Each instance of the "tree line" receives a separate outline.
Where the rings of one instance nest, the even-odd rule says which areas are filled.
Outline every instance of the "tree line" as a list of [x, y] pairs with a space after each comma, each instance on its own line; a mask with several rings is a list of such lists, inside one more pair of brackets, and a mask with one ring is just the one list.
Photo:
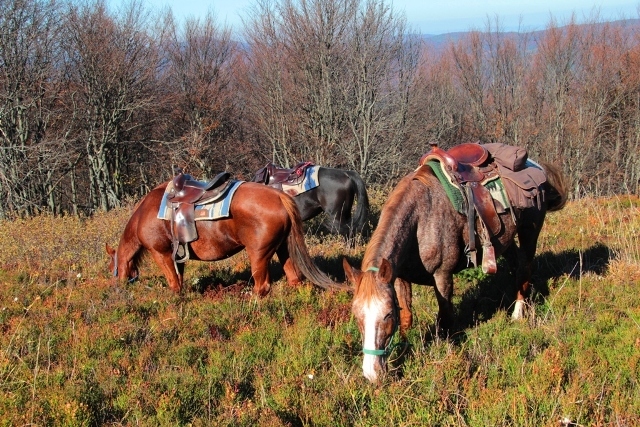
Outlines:
[[465, 141], [503, 142], [526, 147], [533, 159], [560, 164], [571, 181], [572, 198], [640, 192], [640, 36], [634, 26], [597, 21], [579, 25], [572, 21], [561, 26], [551, 19], [544, 32], [501, 32], [499, 19], [488, 21], [483, 31], [472, 31], [439, 47], [429, 43], [407, 25], [406, 19], [383, 0], [255, 0], [239, 34], [218, 23], [213, 13], [179, 22], [170, 10], [152, 11], [136, 0], [121, 9], [111, 11], [103, 0], [64, 2], [56, 0], [0, 0], [0, 219], [49, 212], [56, 214], [86, 214], [110, 209], [137, 198], [171, 176], [173, 164], [204, 180], [225, 169], [246, 180], [269, 160], [287, 167], [302, 161], [358, 171], [369, 185], [391, 185], [414, 166], [433, 140], [446, 147]]

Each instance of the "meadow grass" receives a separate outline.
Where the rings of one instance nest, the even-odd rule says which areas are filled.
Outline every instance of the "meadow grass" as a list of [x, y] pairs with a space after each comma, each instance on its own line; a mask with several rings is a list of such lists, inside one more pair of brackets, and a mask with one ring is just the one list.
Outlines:
[[[104, 243], [115, 245], [131, 210], [126, 208], [88, 218], [42, 216], [1, 223], [0, 244], [0, 425], [81, 426], [101, 425], [282, 426], [549, 426], [566, 425], [639, 426], [640, 402], [640, 201], [634, 197], [572, 201], [563, 211], [549, 215], [541, 237], [536, 262], [534, 305], [526, 321], [513, 322], [508, 314], [516, 292], [506, 266], [500, 261], [499, 273], [490, 277], [473, 268], [455, 276], [455, 324], [450, 337], [439, 336], [433, 329], [437, 306], [432, 289], [414, 285], [414, 326], [408, 334], [408, 346], [395, 355], [394, 370], [377, 385], [371, 385], [361, 376], [361, 338], [350, 312], [351, 297], [347, 292], [321, 291], [309, 285], [288, 286], [276, 261], [271, 267], [277, 280], [270, 295], [260, 300], [252, 296], [248, 260], [244, 252], [219, 263], [189, 263], [185, 291], [180, 295], [172, 294], [154, 263], [145, 262], [139, 282], [115, 284], [108, 271]], [[362, 242], [348, 248], [340, 238], [307, 234], [307, 242], [318, 266], [343, 281], [342, 256], [357, 264], [366, 248]]]

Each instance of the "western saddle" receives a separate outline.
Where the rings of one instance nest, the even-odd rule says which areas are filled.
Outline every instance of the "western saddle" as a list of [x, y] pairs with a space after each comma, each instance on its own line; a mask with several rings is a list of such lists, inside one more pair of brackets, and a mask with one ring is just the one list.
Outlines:
[[231, 174], [227, 172], [221, 172], [210, 181], [200, 181], [196, 180], [188, 174], [184, 174], [180, 168], [174, 168], [175, 175], [167, 187], [167, 202], [171, 204], [171, 225], [173, 256], [174, 262], [185, 262], [189, 257], [187, 243], [197, 240], [198, 236], [195, 223], [195, 211], [196, 205], [202, 205], [215, 202], [223, 197], [227, 188], [233, 181], [229, 180]]
[[305, 176], [305, 172], [308, 167], [314, 164], [311, 162], [301, 162], [297, 164], [292, 168], [281, 168], [269, 162], [266, 166], [257, 171], [252, 181], [260, 183], [282, 190], [284, 185], [297, 185], [301, 183]]
[[[498, 169], [493, 159], [487, 149], [478, 143], [464, 143], [456, 146], [446, 151], [439, 148], [436, 142], [430, 142], [431, 150], [420, 158], [420, 165], [425, 165], [432, 160], [438, 161], [445, 172], [451, 179], [453, 184], [459, 188], [465, 200], [465, 209], [468, 223], [469, 239], [467, 254], [473, 265], [478, 266], [476, 246], [476, 232], [482, 245], [482, 268], [484, 272], [492, 274], [497, 271], [497, 265], [495, 257], [495, 250], [491, 242], [491, 238], [499, 233], [502, 227], [491, 193], [484, 187], [483, 183], [498, 176]], [[476, 215], [480, 219], [478, 227], [476, 227]]]

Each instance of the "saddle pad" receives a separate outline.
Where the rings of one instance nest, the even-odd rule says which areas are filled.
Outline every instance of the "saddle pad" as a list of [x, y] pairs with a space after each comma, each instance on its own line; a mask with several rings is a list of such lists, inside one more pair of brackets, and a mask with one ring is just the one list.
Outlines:
[[320, 166], [310, 166], [306, 168], [304, 177], [299, 184], [294, 185], [290, 185], [283, 183], [282, 186], [283, 191], [291, 196], [297, 196], [297, 195], [310, 190], [319, 186], [318, 174]]
[[[465, 202], [465, 197], [460, 188], [456, 183], [442, 167], [440, 163], [436, 160], [431, 160], [426, 163], [434, 172], [436, 176], [443, 186], [447, 195], [455, 208], [458, 212], [466, 215]], [[503, 183], [499, 176], [495, 176], [480, 183], [490, 192], [495, 203], [496, 211], [502, 213], [509, 209], [510, 203]]]
[[[213, 220], [228, 217], [232, 198], [238, 187], [246, 181], [234, 180], [232, 182], [225, 191], [220, 199], [216, 202], [194, 205], [195, 211], [195, 220]], [[171, 212], [172, 208], [171, 204], [167, 199], [168, 195], [165, 190], [159, 209], [157, 217], [164, 220], [171, 220]]]

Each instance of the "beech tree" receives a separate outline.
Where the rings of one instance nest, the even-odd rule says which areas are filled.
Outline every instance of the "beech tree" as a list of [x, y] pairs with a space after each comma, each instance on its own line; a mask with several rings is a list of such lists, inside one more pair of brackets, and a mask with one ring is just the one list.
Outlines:
[[419, 53], [417, 41], [408, 35], [404, 19], [396, 16], [383, 1], [337, 0], [326, 1], [312, 0], [285, 0], [278, 4], [258, 2], [247, 31], [247, 68], [245, 101], [256, 131], [255, 138], [263, 148], [263, 153], [278, 163], [286, 166], [298, 161], [309, 160], [320, 164], [358, 170], [366, 179], [383, 174], [382, 180], [401, 163], [400, 148], [405, 139], [411, 83], [417, 67]]
[[54, 186], [58, 178], [59, 166], [65, 157], [64, 149], [52, 138], [48, 138], [49, 127], [54, 118], [57, 99], [60, 92], [59, 10], [55, 2], [34, 0], [0, 0], [0, 218], [39, 212], [43, 208], [56, 209]]
[[573, 20], [560, 26], [552, 19], [544, 32], [507, 34], [500, 29], [498, 19], [488, 23], [485, 31], [473, 31], [454, 41], [436, 44], [411, 32], [404, 17], [382, 0], [257, 0], [244, 26], [244, 40], [235, 40], [229, 29], [217, 24], [213, 15], [177, 22], [169, 11], [154, 21], [138, 0], [113, 13], [103, 0], [58, 4], [56, 0], [0, 0], [0, 219], [45, 212], [78, 214], [111, 209], [130, 197], [137, 199], [172, 174], [172, 163], [204, 180], [225, 169], [244, 179], [269, 160], [287, 167], [302, 161], [359, 171], [369, 185], [390, 185], [414, 167], [433, 139], [446, 148], [469, 140], [496, 141], [525, 146], [533, 159], [560, 164], [572, 183], [572, 197], [640, 192], [640, 36], [634, 22], [601, 23], [596, 19], [580, 26]]
[[232, 137], [237, 128], [236, 102], [234, 98], [233, 73], [236, 62], [238, 48], [231, 38], [231, 31], [216, 24], [213, 13], [209, 13], [202, 20], [193, 18], [187, 19], [183, 26], [176, 23], [172, 14], [168, 15], [164, 23], [162, 44], [163, 56], [166, 60], [163, 72], [163, 85], [171, 101], [166, 103], [168, 116], [166, 127], [171, 161], [188, 169], [197, 176], [211, 178], [216, 173], [227, 168], [228, 162], [232, 159], [220, 154], [237, 154], [239, 146], [234, 144], [235, 153], [229, 153], [224, 146]]
[[124, 194], [123, 190], [127, 151], [130, 147], [124, 135], [140, 125], [136, 120], [136, 115], [154, 109], [156, 74], [159, 65], [155, 41], [145, 29], [147, 15], [139, 4], [133, 3], [118, 20], [110, 15], [103, 1], [99, 0], [88, 5], [70, 6], [65, 24], [68, 31], [66, 35], [67, 69], [67, 94], [68, 120], [72, 123], [74, 140], [86, 160], [91, 206], [101, 210], [106, 210], [119, 205]]

